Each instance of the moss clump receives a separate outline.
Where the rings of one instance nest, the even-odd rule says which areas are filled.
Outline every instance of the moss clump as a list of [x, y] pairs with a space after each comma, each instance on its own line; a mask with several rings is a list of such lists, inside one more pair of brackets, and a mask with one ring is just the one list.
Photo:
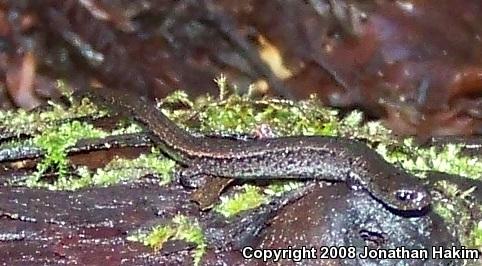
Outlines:
[[167, 225], [165, 226], [158, 226], [154, 227], [150, 233], [143, 235], [136, 236], [132, 236], [127, 240], [133, 241], [140, 242], [144, 245], [149, 247], [155, 250], [160, 250], [166, 242], [172, 238], [176, 235], [176, 231], [172, 226]]
[[169, 104], [179, 105], [186, 106], [190, 108], [193, 108], [194, 103], [190, 100], [188, 95], [185, 91], [178, 90], [170, 94], [165, 98], [160, 101], [160, 105]]
[[205, 252], [207, 246], [202, 229], [196, 220], [194, 221], [182, 215], [178, 215], [172, 219], [172, 220], [169, 224], [156, 226], [150, 230], [150, 232], [139, 233], [132, 235], [127, 238], [130, 241], [139, 242], [155, 250], [160, 250], [167, 241], [172, 240], [182, 240], [190, 243], [194, 243], [196, 247], [195, 251], [193, 255], [194, 265], [199, 265], [200, 262]]
[[132, 181], [148, 174], [153, 174], [159, 176], [161, 185], [171, 182], [172, 172], [175, 166], [175, 161], [168, 159], [163, 159], [159, 151], [154, 149], [150, 154], [141, 154], [138, 158], [131, 160], [117, 158], [113, 160], [102, 169], [97, 169], [96, 173], [91, 178], [91, 184], [95, 186], [107, 186], [124, 181]]
[[231, 217], [241, 212], [246, 210], [255, 208], [263, 204], [267, 201], [267, 197], [262, 194], [261, 188], [251, 185], [243, 185], [242, 187], [244, 191], [235, 193], [233, 196], [227, 197], [221, 197], [221, 203], [215, 207], [215, 211], [216, 211], [226, 217]]
[[476, 225], [474, 227], [470, 234], [470, 238], [472, 242], [469, 244], [477, 248], [482, 252], [482, 221], [478, 221]]
[[235, 134], [238, 133], [250, 133], [257, 125], [264, 124], [270, 125], [278, 135], [335, 135], [336, 116], [337, 112], [331, 109], [315, 107], [317, 101], [311, 100], [303, 102], [299, 105], [289, 101], [262, 100], [258, 101], [254, 101], [242, 96], [231, 96], [221, 103], [215, 104], [208, 104], [209, 100], [205, 102], [199, 115], [201, 120], [200, 130], [204, 132], [221, 131]]
[[109, 134], [109, 135], [113, 135], [130, 134], [139, 133], [143, 131], [143, 129], [139, 124], [135, 123], [130, 123], [126, 125], [121, 124]]
[[381, 122], [377, 121], [369, 121], [364, 124], [364, 116], [362, 112], [356, 110], [351, 112], [339, 121], [336, 125], [337, 131], [337, 135], [343, 136], [355, 139], [359, 139], [366, 140], [370, 146], [371, 145], [381, 143], [388, 145], [399, 145], [400, 142], [393, 136], [391, 130], [383, 126]]
[[159, 151], [154, 149], [151, 153], [145, 154], [141, 154], [138, 158], [132, 159], [117, 158], [113, 160], [103, 168], [99, 168], [93, 173], [86, 167], [79, 167], [74, 171], [76, 176], [67, 175], [61, 176], [52, 183], [45, 182], [34, 176], [27, 181], [27, 185], [31, 187], [43, 187], [52, 190], [63, 190], [72, 191], [88, 187], [92, 187], [96, 186], [103, 187], [125, 182], [132, 182], [146, 175], [151, 174], [159, 177], [161, 186], [171, 182], [173, 172], [175, 165], [174, 161], [161, 156]]
[[436, 183], [435, 186], [438, 191], [443, 191], [443, 197], [437, 201], [434, 202], [433, 207], [434, 212], [440, 215], [447, 224], [453, 225], [455, 231], [458, 235], [460, 242], [465, 246], [471, 248], [476, 248], [482, 251], [482, 245], [481, 222], [474, 219], [472, 215], [474, 207], [469, 195], [474, 191], [475, 188], [471, 188], [465, 191], [461, 191], [456, 185], [444, 180]]
[[176, 92], [161, 101], [161, 106], [167, 103], [173, 106], [180, 105], [190, 107], [177, 110], [166, 108], [162, 109], [169, 117], [182, 125], [188, 121], [192, 122], [194, 114], [199, 119], [199, 123], [190, 123], [192, 128], [204, 133], [221, 132], [227, 134], [251, 134], [257, 125], [268, 124], [278, 136], [303, 135], [319, 135], [336, 136], [340, 135], [348, 137], [365, 139], [373, 143], [380, 143], [393, 144], [398, 142], [390, 135], [391, 131], [383, 126], [380, 122], [373, 122], [363, 123], [364, 119], [362, 112], [355, 110], [344, 117], [340, 118], [336, 109], [324, 107], [314, 95], [307, 100], [297, 102], [285, 100], [269, 99], [253, 100], [247, 95], [225, 95], [219, 99], [208, 96], [198, 99], [194, 102], [190, 101], [185, 93]]
[[266, 188], [262, 191], [267, 195], [272, 196], [279, 196], [286, 192], [294, 190], [304, 185], [304, 182], [284, 181], [276, 181], [271, 184]]
[[31, 139], [25, 140], [12, 139], [4, 142], [0, 144], [0, 150], [5, 150], [18, 148], [25, 147], [32, 147], [33, 145]]
[[387, 160], [393, 163], [400, 163], [403, 168], [412, 171], [438, 171], [463, 176], [468, 178], [479, 179], [482, 177], [482, 160], [476, 157], [464, 156], [461, 151], [464, 145], [459, 144], [448, 144], [441, 148], [436, 147], [424, 148], [417, 147], [414, 143], [412, 139], [405, 139], [402, 145], [394, 149], [390, 149], [385, 145], [379, 145], [376, 150], [383, 155]]
[[247, 210], [256, 208], [265, 203], [275, 196], [280, 196], [285, 193], [303, 186], [304, 182], [282, 181], [275, 181], [264, 189], [251, 185], [243, 185], [242, 187], [238, 187], [239, 191], [233, 195], [221, 197], [221, 203], [217, 205], [214, 209], [217, 212], [228, 218]]
[[35, 136], [32, 141], [35, 146], [45, 150], [45, 155], [42, 161], [37, 166], [37, 171], [34, 177], [35, 179], [30, 181], [38, 181], [42, 174], [43, 174], [48, 170], [55, 170], [58, 174], [60, 178], [64, 178], [68, 172], [68, 161], [66, 149], [76, 144], [79, 139], [88, 138], [99, 138], [104, 137], [108, 134], [101, 130], [94, 128], [93, 125], [77, 121], [62, 124], [58, 127], [52, 127], [45, 130], [39, 135]]
[[[160, 176], [162, 185], [170, 181], [169, 173], [173, 167], [173, 161], [159, 159], [160, 153], [156, 152], [147, 155], [143, 155], [134, 160], [117, 159], [110, 163], [106, 169], [100, 169], [94, 174], [90, 173], [86, 167], [79, 167], [76, 171], [78, 176], [74, 177], [69, 171], [69, 162], [66, 149], [76, 144], [79, 139], [102, 138], [106, 136], [141, 132], [142, 128], [137, 123], [121, 124], [110, 133], [101, 130], [88, 123], [77, 121], [59, 122], [65, 119], [69, 119], [88, 115], [94, 117], [107, 115], [105, 111], [100, 111], [89, 99], [85, 98], [78, 102], [69, 97], [71, 104], [66, 110], [63, 106], [50, 102], [51, 107], [49, 111], [37, 112], [26, 112], [22, 110], [11, 112], [0, 112], [0, 116], [4, 119], [1, 126], [19, 133], [35, 133], [33, 138], [21, 141], [13, 140], [3, 144], [1, 149], [8, 149], [20, 146], [30, 146], [40, 148], [46, 152], [43, 158], [38, 164], [36, 172], [22, 183], [30, 187], [42, 187], [54, 190], [75, 190], [96, 185], [103, 186], [134, 179], [147, 174], [155, 174]], [[55, 181], [47, 181], [40, 178], [49, 171], [56, 175]]]
[[0, 111], [0, 126], [15, 134], [35, 132], [40, 132], [47, 128], [51, 127], [52, 122], [86, 116], [97, 117], [105, 115], [105, 111], [101, 110], [87, 98], [84, 98], [80, 101], [71, 100], [70, 105], [68, 108], [56, 103], [48, 102], [50, 110], [41, 112], [37, 111], [28, 112], [22, 109], [20, 109], [13, 111]]

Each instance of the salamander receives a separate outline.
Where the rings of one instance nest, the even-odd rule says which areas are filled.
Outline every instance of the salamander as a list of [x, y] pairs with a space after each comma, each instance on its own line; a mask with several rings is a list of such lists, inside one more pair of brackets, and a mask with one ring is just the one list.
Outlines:
[[341, 137], [315, 136], [296, 136], [261, 139], [235, 140], [231, 139], [194, 136], [178, 126], [168, 118], [153, 104], [140, 97], [133, 96], [122, 92], [103, 88], [95, 93], [102, 97], [108, 105], [119, 108], [132, 114], [134, 118], [145, 125], [151, 132], [156, 143], [166, 154], [183, 166], [177, 173], [181, 178], [195, 178], [202, 175], [214, 176], [238, 179], [264, 179], [269, 178], [306, 179], [316, 179], [345, 182], [351, 186], [366, 189], [373, 197], [387, 206], [396, 210], [405, 211], [422, 210], [432, 203], [430, 194], [421, 183], [419, 179], [387, 162], [382, 157], [363, 142]]

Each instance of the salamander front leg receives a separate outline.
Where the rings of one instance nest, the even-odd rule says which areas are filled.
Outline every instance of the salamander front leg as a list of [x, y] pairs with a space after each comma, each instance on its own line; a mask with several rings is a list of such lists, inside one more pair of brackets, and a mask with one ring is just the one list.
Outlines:
[[177, 169], [176, 174], [176, 178], [183, 187], [194, 189], [199, 188], [204, 186], [207, 182], [208, 177], [206, 175], [202, 174], [199, 168], [200, 167], [189, 167], [185, 168]]
[[190, 167], [188, 168], [180, 169], [177, 173], [178, 179], [181, 184], [185, 187], [190, 188], [195, 190], [191, 195], [191, 200], [195, 202], [199, 205], [200, 209], [204, 211], [210, 209], [218, 200], [220, 195], [226, 187], [227, 187], [235, 180], [231, 179], [213, 176], [202, 173], [199, 168], [195, 167]]

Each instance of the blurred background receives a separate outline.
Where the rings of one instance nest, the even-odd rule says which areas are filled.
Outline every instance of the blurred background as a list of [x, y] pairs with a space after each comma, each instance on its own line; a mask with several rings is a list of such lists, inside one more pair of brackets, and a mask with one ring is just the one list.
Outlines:
[[149, 97], [163, 97], [175, 90], [183, 89], [193, 96], [218, 93], [214, 79], [223, 73], [231, 83], [245, 91], [249, 86], [259, 97], [264, 95], [293, 99], [303, 99], [314, 93], [327, 105], [349, 110], [356, 108], [365, 111], [370, 119], [382, 119], [396, 134], [426, 136], [449, 135], [482, 135], [482, 15], [482, 0], [247, 0], [243, 1], [225, 0], [42, 0], [0, 0], [0, 109], [20, 108], [33, 109], [50, 98], [58, 97], [57, 81], [62, 80], [76, 91], [91, 85], [131, 90]]

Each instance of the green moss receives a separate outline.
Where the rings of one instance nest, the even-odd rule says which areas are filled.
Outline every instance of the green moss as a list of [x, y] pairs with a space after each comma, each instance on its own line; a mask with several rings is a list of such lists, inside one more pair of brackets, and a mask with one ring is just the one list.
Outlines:
[[[26, 180], [25, 185], [32, 187], [45, 186], [52, 187], [50, 184], [40, 181], [41, 175], [50, 170], [57, 173], [59, 177], [55, 184], [61, 187], [71, 183], [66, 177], [68, 170], [68, 161], [65, 149], [75, 144], [79, 139], [84, 138], [105, 137], [106, 133], [100, 130], [96, 129], [91, 125], [77, 121], [61, 123], [59, 121], [88, 116], [95, 118], [106, 115], [105, 111], [100, 109], [87, 98], [77, 101], [68, 95], [69, 103], [69, 107], [65, 108], [63, 105], [52, 102], [48, 102], [49, 107], [47, 111], [36, 111], [28, 112], [22, 109], [5, 111], [0, 111], [0, 127], [5, 129], [12, 133], [17, 134], [25, 133], [32, 134], [36, 134], [33, 138], [21, 141], [15, 140], [2, 144], [1, 149], [6, 149], [23, 146], [31, 146], [40, 148], [45, 151], [45, 156], [42, 161], [38, 164], [36, 173]], [[76, 180], [76, 184], [72, 184], [73, 187], [83, 187], [87, 180], [82, 178], [81, 180]], [[64, 88], [60, 81], [59, 88]]]
[[266, 195], [273, 196], [279, 196], [289, 191], [295, 190], [295, 189], [299, 188], [304, 185], [304, 182], [286, 181], [275, 181], [263, 190], [263, 191]]
[[172, 238], [176, 233], [176, 229], [169, 225], [158, 225], [151, 229], [150, 233], [141, 233], [129, 236], [127, 240], [134, 242], [140, 242], [144, 245], [149, 247], [155, 250], [160, 250], [166, 242]]
[[471, 241], [471, 243], [469, 243], [469, 247], [470, 246], [477, 248], [482, 252], [482, 221], [478, 221], [478, 222], [474, 227], [470, 233], [470, 235], [469, 237]]
[[400, 163], [403, 168], [413, 171], [439, 171], [475, 179], [479, 179], [482, 175], [482, 160], [476, 157], [471, 157], [463, 155], [461, 152], [463, 145], [448, 144], [441, 148], [434, 147], [426, 148], [422, 148], [418, 147], [414, 144], [412, 139], [405, 139], [402, 145], [394, 149], [390, 149], [384, 144], [378, 146], [377, 151], [385, 157], [389, 161], [393, 163]]
[[197, 247], [195, 252], [193, 256], [195, 265], [199, 265], [200, 262], [207, 246], [202, 229], [197, 222], [190, 221], [184, 216], [177, 216], [172, 220], [178, 227], [178, 229], [173, 239], [178, 239], [194, 243]]
[[0, 144], [0, 150], [12, 149], [16, 148], [25, 147], [33, 147], [34, 145], [31, 139], [21, 140], [16, 139], [12, 139], [12, 140], [7, 141]]
[[449, 203], [447, 203], [435, 202], [433, 205], [433, 211], [439, 215], [443, 218], [445, 222], [450, 223], [454, 223], [455, 221], [454, 213], [456, 212], [456, 209], [454, 205]]
[[399, 145], [399, 141], [392, 135], [390, 130], [383, 126], [381, 122], [377, 121], [370, 121], [363, 124], [364, 117], [362, 112], [355, 110], [350, 113], [341, 120], [337, 125], [337, 135], [345, 136], [350, 138], [366, 140], [370, 144], [376, 144], [381, 143], [387, 145]]
[[184, 91], [179, 90], [172, 93], [165, 98], [160, 101], [160, 105], [170, 104], [186, 106], [190, 108], [194, 108], [194, 103], [190, 100], [188, 94]]
[[175, 161], [165, 158], [163, 158], [157, 150], [153, 149], [152, 153], [146, 154], [142, 154], [137, 158], [133, 159], [115, 158], [103, 168], [99, 168], [93, 173], [86, 167], [81, 166], [75, 169], [76, 176], [65, 175], [61, 176], [52, 183], [45, 182], [39, 179], [35, 176], [27, 180], [29, 187], [43, 187], [52, 190], [66, 190], [71, 191], [89, 187], [98, 186], [103, 187], [125, 182], [132, 182], [146, 175], [151, 174], [159, 177], [161, 186], [171, 182], [173, 172], [175, 165]]
[[331, 108], [323, 107], [317, 98], [313, 96], [308, 100], [296, 102], [285, 100], [268, 99], [256, 100], [251, 99], [246, 95], [225, 95], [219, 99], [208, 96], [199, 98], [193, 103], [186, 99], [186, 94], [175, 92], [173, 97], [168, 96], [162, 103], [168, 103], [175, 105], [191, 106], [191, 110], [185, 108], [176, 110], [168, 109], [163, 110], [170, 118], [182, 124], [192, 119], [195, 114], [200, 124], [194, 124], [194, 128], [203, 133], [223, 132], [229, 134], [252, 134], [254, 129], [261, 124], [267, 124], [278, 136], [301, 135], [326, 135], [330, 136], [341, 135], [352, 138], [362, 138], [374, 143], [382, 142], [388, 144], [397, 143], [391, 135], [391, 131], [383, 126], [380, 122], [374, 122], [362, 123], [364, 119], [362, 111], [353, 111], [343, 118], [338, 117], [338, 111]]
[[[22, 146], [31, 146], [40, 148], [45, 151], [45, 156], [37, 165], [37, 171], [22, 184], [32, 187], [43, 187], [53, 190], [74, 190], [95, 185], [106, 185], [126, 181], [128, 174], [132, 174], [133, 179], [148, 173], [158, 174], [161, 178], [161, 183], [169, 182], [166, 172], [174, 166], [172, 161], [153, 158], [160, 153], [149, 155], [144, 155], [133, 161], [123, 160], [116, 160], [111, 164], [120, 168], [115, 170], [112, 165], [105, 169], [101, 169], [93, 175], [84, 167], [77, 169], [79, 177], [73, 177], [69, 174], [69, 164], [66, 149], [76, 144], [79, 139], [100, 138], [112, 135], [142, 132], [142, 128], [137, 123], [131, 123], [127, 125], [120, 125], [110, 133], [94, 128], [91, 124], [75, 121], [60, 123], [60, 120], [86, 116], [97, 117], [106, 115], [105, 111], [98, 109], [87, 97], [78, 102], [69, 97], [70, 101], [70, 107], [66, 108], [58, 104], [49, 102], [50, 107], [48, 111], [38, 112], [27, 112], [23, 110], [0, 112], [0, 127], [7, 128], [12, 132], [21, 133], [36, 133], [33, 138], [22, 141], [14, 140], [2, 144], [2, 150]], [[54, 181], [47, 181], [40, 178], [48, 171], [55, 173], [57, 177]], [[126, 165], [126, 169], [121, 169], [118, 164]]]
[[256, 126], [262, 124], [268, 124], [279, 135], [334, 135], [335, 131], [336, 117], [336, 111], [326, 108], [316, 108], [314, 101], [306, 101], [298, 105], [288, 101], [274, 101], [267, 100], [253, 101], [245, 97], [235, 96], [231, 96], [221, 104], [215, 102], [203, 101], [204, 106], [199, 106], [201, 124], [199, 129], [203, 132], [207, 132], [218, 131], [232, 133], [251, 133]]
[[0, 127], [5, 128], [14, 133], [35, 132], [40, 132], [46, 128], [50, 127], [52, 122], [60, 120], [86, 116], [96, 117], [106, 115], [105, 111], [101, 110], [88, 99], [84, 98], [80, 102], [76, 101], [72, 101], [69, 108], [66, 108], [59, 104], [51, 102], [48, 103], [51, 110], [41, 112], [37, 111], [28, 112], [22, 109], [20, 109], [13, 111], [0, 111], [0, 120], [1, 122]]
[[443, 192], [443, 198], [436, 201], [434, 201], [433, 208], [434, 212], [440, 215], [444, 220], [448, 224], [457, 232], [460, 242], [465, 246], [469, 248], [477, 248], [482, 251], [480, 227], [481, 223], [480, 221], [475, 221], [472, 217], [473, 203], [470, 201], [468, 196], [474, 191], [474, 187], [465, 191], [461, 191], [456, 185], [446, 181], [439, 181], [436, 185], [437, 190]]
[[434, 211], [438, 214], [448, 223], [454, 224], [457, 220], [461, 220], [460, 219], [461, 210], [465, 209], [461, 200], [462, 199], [458, 197], [459, 191], [456, 185], [453, 184], [446, 181], [439, 181], [436, 185], [441, 191], [445, 191], [443, 196], [447, 199], [441, 199], [433, 204], [434, 208]]
[[241, 212], [246, 210], [255, 208], [265, 203], [267, 199], [265, 195], [263, 195], [261, 191], [258, 187], [250, 185], [243, 185], [242, 187], [245, 191], [235, 193], [233, 196], [227, 197], [221, 197], [221, 203], [214, 208], [215, 211], [221, 214], [226, 217], [231, 217]]
[[99, 138], [104, 137], [108, 134], [101, 130], [93, 128], [93, 125], [77, 121], [62, 124], [58, 127], [54, 127], [46, 129], [39, 135], [35, 136], [32, 141], [35, 146], [45, 150], [45, 155], [41, 162], [37, 164], [37, 170], [33, 180], [29, 181], [37, 182], [41, 176], [48, 170], [53, 170], [57, 172], [60, 178], [64, 178], [68, 172], [68, 160], [66, 150], [66, 148], [75, 145], [79, 139], [88, 138]]
[[254, 115], [254, 110], [251, 106], [244, 104], [236, 104], [233, 102], [238, 101], [233, 99], [226, 105], [222, 106], [212, 105], [207, 106], [199, 115], [202, 122], [200, 130], [206, 132], [220, 131], [224, 132], [237, 133], [249, 132], [249, 130], [254, 128], [256, 121]]
[[256, 186], [250, 185], [244, 185], [240, 188], [244, 189], [230, 196], [221, 196], [221, 202], [213, 209], [217, 212], [228, 218], [247, 210], [256, 208], [269, 201], [272, 196], [280, 196], [285, 193], [296, 189], [303, 186], [304, 182], [284, 181], [272, 181], [274, 182], [263, 189]]
[[214, 79], [215, 82], [219, 89], [219, 100], [223, 100], [232, 94], [236, 94], [236, 87], [234, 87], [227, 81], [227, 77], [223, 74], [220, 75], [220, 76]]
[[128, 134], [139, 133], [143, 131], [143, 129], [139, 124], [135, 123], [130, 123], [127, 125], [120, 125], [109, 134], [111, 135], [115, 135]]
[[202, 229], [196, 220], [194, 221], [182, 215], [178, 215], [172, 219], [170, 224], [156, 226], [146, 233], [139, 233], [132, 235], [127, 238], [130, 241], [139, 242], [155, 250], [160, 250], [167, 241], [172, 240], [182, 240], [190, 243], [194, 243], [196, 247], [195, 251], [193, 255], [194, 265], [199, 265], [200, 262], [205, 252], [207, 246]]
[[[52, 190], [73, 191], [92, 186], [92, 180], [90, 176], [86, 175], [85, 176], [81, 175], [79, 177], [75, 177], [69, 175], [65, 176], [61, 176], [56, 178], [54, 182], [50, 182], [39, 180], [33, 176], [28, 179], [26, 185], [30, 187], [47, 188], [45, 189]], [[78, 172], [83, 172], [81, 171], [87, 169], [82, 167]]]
[[131, 160], [117, 158], [110, 162], [105, 168], [97, 169], [96, 173], [92, 177], [92, 185], [97, 186], [107, 186], [125, 181], [132, 181], [148, 174], [153, 174], [159, 176], [161, 185], [171, 182], [172, 172], [175, 166], [175, 161], [168, 159], [164, 159], [163, 160], [158, 150], [154, 150], [149, 154], [141, 154], [138, 158]]
[[336, 118], [337, 112], [330, 109], [316, 108], [313, 102], [307, 101], [300, 105], [286, 106], [275, 104], [268, 105], [263, 111], [256, 115], [258, 121], [268, 124], [277, 129], [276, 132], [283, 136], [292, 135], [336, 135], [336, 126], [338, 122]]

